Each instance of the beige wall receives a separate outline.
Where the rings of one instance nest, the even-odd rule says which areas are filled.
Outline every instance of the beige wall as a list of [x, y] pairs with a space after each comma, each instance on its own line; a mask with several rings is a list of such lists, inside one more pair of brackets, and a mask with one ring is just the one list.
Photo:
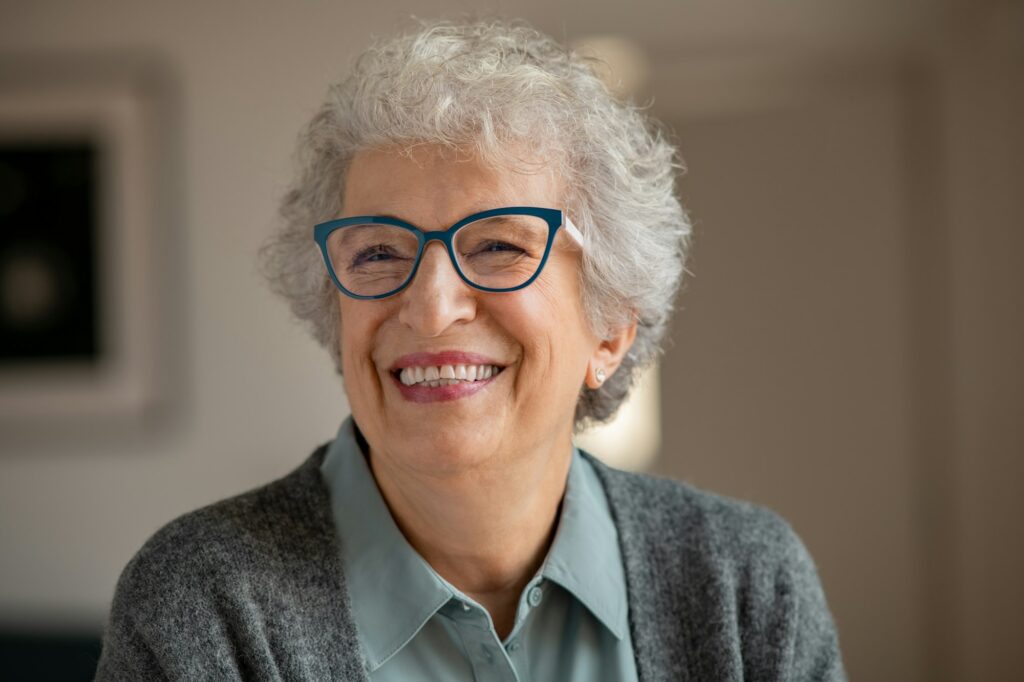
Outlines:
[[906, 286], [904, 156], [902, 146], [902, 103], [898, 82], [881, 78], [837, 94], [820, 90], [812, 81], [807, 97], [795, 104], [691, 118], [677, 124], [690, 172], [681, 184], [698, 226], [691, 281], [675, 324], [673, 348], [663, 363], [662, 395], [666, 414], [663, 455], [657, 470], [706, 487], [770, 506], [791, 520], [816, 558], [842, 636], [851, 674], [862, 680], [915, 680], [922, 661], [920, 571], [913, 518], [915, 481], [910, 378], [906, 356], [911, 334]]
[[[854, 680], [1005, 679], [1020, 668], [1022, 536], [1022, 353], [1024, 342], [1021, 179], [1024, 61], [1021, 12], [1009, 3], [966, 3], [951, 13], [938, 3], [849, 2], [795, 2], [771, 9], [759, 2], [640, 3], [526, 2], [500, 6], [566, 38], [617, 31], [643, 45], [652, 61], [655, 111], [676, 129], [691, 170], [680, 186], [698, 224], [693, 273], [662, 368], [664, 450], [655, 469], [779, 509], [801, 533], [819, 564]], [[100, 627], [120, 568], [150, 533], [176, 514], [282, 475], [332, 434], [347, 405], [327, 360], [258, 281], [254, 252], [273, 224], [276, 201], [288, 180], [293, 139], [324, 91], [372, 33], [386, 33], [411, 11], [426, 16], [469, 7], [452, 3], [379, 3], [370, 8], [334, 4], [61, 2], [0, 4], [0, 52], [132, 51], [158, 56], [175, 77], [178, 105], [172, 116], [179, 176], [169, 192], [178, 205], [166, 266], [176, 283], [166, 305], [164, 358], [176, 368], [170, 402], [145, 425], [69, 431], [0, 425], [0, 623]]]
[[963, 7], [952, 47], [945, 55], [943, 87], [947, 157], [944, 167], [949, 243], [948, 269], [950, 370], [947, 413], [952, 423], [947, 476], [951, 508], [945, 515], [951, 526], [949, 537], [956, 552], [946, 552], [942, 558], [951, 563], [949, 583], [955, 596], [943, 616], [958, 624], [960, 667], [966, 679], [1009, 679], [1019, 674], [1023, 661], [1019, 635], [1024, 631], [1024, 588], [1019, 577], [1024, 574], [1024, 497], [1021, 492], [1024, 476], [1024, 269], [1019, 258], [1024, 252], [1024, 74], [1024, 5], [996, 4], [990, 13], [975, 13]]

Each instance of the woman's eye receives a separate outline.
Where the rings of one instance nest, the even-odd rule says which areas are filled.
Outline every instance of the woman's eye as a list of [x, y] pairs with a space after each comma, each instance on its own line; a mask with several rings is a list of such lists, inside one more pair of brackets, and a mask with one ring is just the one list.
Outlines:
[[390, 260], [395, 257], [391, 249], [384, 245], [377, 246], [365, 249], [356, 254], [352, 261], [353, 265], [360, 265], [370, 263], [382, 262]]
[[521, 253], [526, 252], [522, 248], [511, 243], [498, 241], [493, 241], [483, 245], [478, 251], [482, 253], [487, 252], [517, 252]]

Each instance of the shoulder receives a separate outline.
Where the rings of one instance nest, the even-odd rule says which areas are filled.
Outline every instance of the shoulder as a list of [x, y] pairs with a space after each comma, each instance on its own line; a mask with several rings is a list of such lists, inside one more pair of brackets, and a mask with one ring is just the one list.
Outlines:
[[656, 538], [669, 547], [690, 548], [711, 553], [725, 562], [774, 562], [799, 559], [804, 547], [789, 523], [775, 511], [763, 506], [702, 490], [682, 481], [643, 474], [621, 471], [592, 460], [603, 483], [621, 532]]
[[[766, 507], [704, 491], [680, 481], [620, 471], [596, 462], [595, 467], [605, 486], [619, 533], [624, 562], [632, 584], [631, 594], [640, 621], [659, 624], [659, 647], [669, 650], [685, 650], [692, 669], [702, 672], [697, 677], [713, 677], [741, 660], [743, 678], [845, 680], [835, 630], [814, 563], [803, 542], [784, 518]], [[692, 622], [703, 623], [694, 630]]]
[[328, 495], [319, 470], [324, 451], [321, 447], [288, 475], [260, 487], [182, 515], [162, 527], [147, 540], [124, 569], [117, 584], [107, 625], [97, 679], [357, 679], [360, 668], [354, 629], [344, 609], [345, 591]]
[[309, 547], [321, 543], [325, 532], [330, 530], [329, 506], [318, 468], [324, 452], [321, 447], [289, 474], [272, 482], [181, 515], [164, 525], [147, 540], [127, 564], [118, 582], [116, 600], [125, 601], [137, 612], [147, 604], [166, 609], [165, 597], [179, 600], [186, 595], [199, 597], [232, 588], [237, 589], [254, 575], [298, 560]]

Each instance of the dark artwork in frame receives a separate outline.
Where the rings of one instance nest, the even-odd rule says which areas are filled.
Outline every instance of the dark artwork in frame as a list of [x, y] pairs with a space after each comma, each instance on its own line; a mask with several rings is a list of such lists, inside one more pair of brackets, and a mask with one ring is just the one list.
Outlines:
[[98, 144], [86, 138], [71, 139], [0, 141], [0, 367], [69, 361], [90, 366], [98, 362], [102, 351], [98, 275], [99, 231], [97, 206], [100, 187]]
[[156, 424], [173, 401], [167, 389], [178, 385], [180, 355], [172, 351], [175, 327], [164, 322], [178, 315], [176, 298], [164, 297], [166, 275], [178, 263], [177, 238], [177, 113], [173, 74], [159, 57], [137, 53], [9, 53], [0, 54], [0, 440], [19, 442], [30, 448], [64, 447], [82, 435], [113, 441], [130, 432], [139, 434]]

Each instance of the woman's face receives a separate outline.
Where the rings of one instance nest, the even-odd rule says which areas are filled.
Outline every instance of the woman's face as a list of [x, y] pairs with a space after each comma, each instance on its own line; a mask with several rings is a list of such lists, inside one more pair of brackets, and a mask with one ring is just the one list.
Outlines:
[[[431, 475], [455, 473], [485, 464], [511, 463], [518, 453], [570, 446], [576, 400], [591, 361], [602, 345], [589, 326], [581, 305], [579, 248], [565, 235], [559, 235], [541, 276], [523, 290], [492, 294], [469, 287], [459, 278], [441, 242], [429, 242], [414, 280], [400, 293], [382, 300], [356, 300], [339, 293], [342, 368], [351, 410], [376, 456], [388, 458], [388, 465]], [[563, 207], [564, 188], [551, 172], [525, 173], [496, 169], [433, 147], [418, 147], [410, 157], [384, 150], [361, 152], [351, 163], [344, 192], [342, 215], [386, 215], [405, 220], [427, 231], [443, 230], [472, 213], [504, 206]], [[467, 366], [467, 380], [453, 386], [404, 385], [400, 369], [407, 368], [406, 380], [447, 364], [461, 377], [460, 365]], [[482, 365], [498, 368], [493, 376], [481, 379]], [[473, 366], [478, 378], [469, 383]]]

